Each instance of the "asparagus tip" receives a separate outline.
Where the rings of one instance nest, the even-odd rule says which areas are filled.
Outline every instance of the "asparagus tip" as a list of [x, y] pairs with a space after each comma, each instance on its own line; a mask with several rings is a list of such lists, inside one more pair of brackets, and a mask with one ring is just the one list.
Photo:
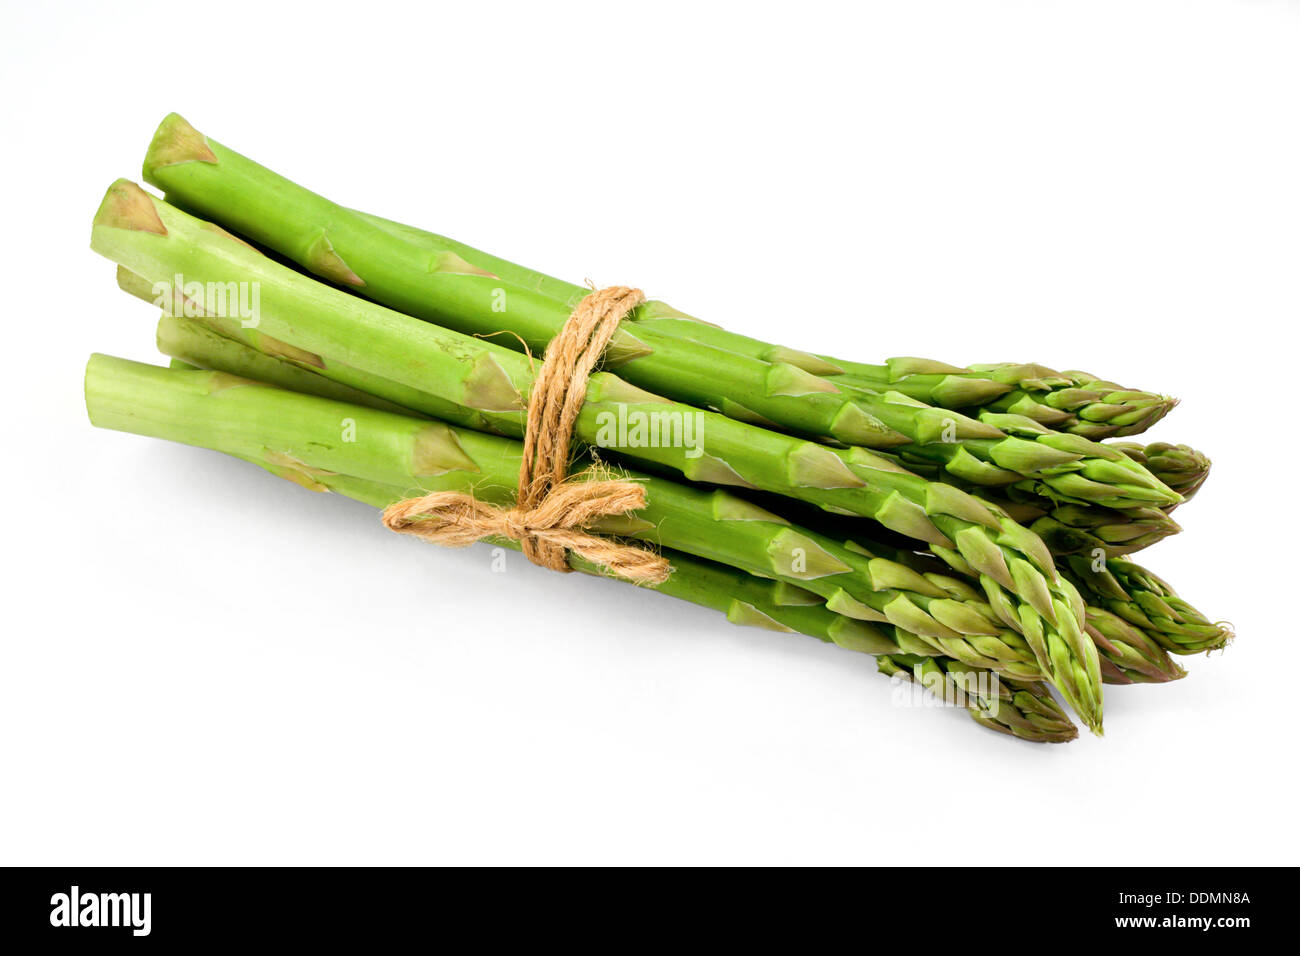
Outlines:
[[272, 474], [313, 492], [322, 493], [330, 493], [330, 488], [318, 480], [318, 476], [329, 473], [317, 472], [291, 456], [268, 452], [264, 460], [255, 462]]
[[1219, 631], [1221, 638], [1213, 647], [1207, 648], [1207, 655], [1210, 651], [1217, 650], [1222, 651], [1226, 650], [1228, 644], [1235, 640], [1236, 636], [1235, 627], [1231, 622], [1223, 621], [1218, 621], [1213, 624]]

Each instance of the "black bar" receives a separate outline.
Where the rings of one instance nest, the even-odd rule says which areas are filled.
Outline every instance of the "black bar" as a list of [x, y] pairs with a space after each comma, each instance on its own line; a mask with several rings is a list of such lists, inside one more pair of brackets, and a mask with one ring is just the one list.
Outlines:
[[[1069, 942], [1096, 939], [1181, 943], [1193, 935], [1231, 946], [1258, 930], [1286, 932], [1292, 869], [1189, 868], [1095, 869], [1029, 866], [1021, 868], [961, 868], [865, 869], [807, 877], [743, 873], [702, 878], [696, 874], [550, 874], [419, 869], [291, 868], [40, 868], [3, 870], [4, 891], [0, 895], [0, 943], [83, 943], [94, 949], [287, 940], [331, 945], [439, 938], [459, 927], [499, 942], [501, 933], [533, 932], [533, 944], [583, 938], [605, 925], [605, 942], [616, 947], [622, 932], [640, 943], [648, 935], [684, 945], [683, 929], [689, 925], [726, 927], [739, 936], [779, 934], [786, 928], [808, 940], [853, 922], [870, 928], [863, 945], [936, 943], [949, 931], [953, 943], [983, 931], [1045, 934], [1045, 938]], [[625, 927], [609, 937], [609, 922]], [[73, 919], [73, 886], [79, 907]]]

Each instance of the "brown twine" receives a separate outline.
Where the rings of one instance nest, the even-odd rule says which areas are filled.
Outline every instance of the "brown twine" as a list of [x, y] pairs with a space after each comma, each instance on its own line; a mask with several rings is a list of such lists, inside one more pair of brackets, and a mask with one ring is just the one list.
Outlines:
[[531, 391], [527, 413], [517, 500], [513, 507], [499, 507], [478, 501], [471, 493], [437, 492], [400, 501], [385, 509], [382, 519], [388, 528], [446, 546], [462, 547], [493, 535], [519, 541], [528, 560], [553, 570], [569, 572], [568, 551], [630, 580], [650, 584], [662, 583], [672, 570], [666, 559], [645, 549], [588, 533], [582, 529], [599, 517], [624, 514], [645, 506], [645, 488], [632, 481], [567, 479], [573, 430], [585, 397], [588, 379], [622, 319], [645, 300], [641, 290], [615, 286], [593, 291], [580, 301], [558, 335], [550, 343]]

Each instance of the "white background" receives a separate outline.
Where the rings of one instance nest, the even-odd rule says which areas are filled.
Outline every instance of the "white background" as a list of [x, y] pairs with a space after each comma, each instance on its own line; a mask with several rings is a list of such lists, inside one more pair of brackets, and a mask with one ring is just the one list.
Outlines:
[[[3, 47], [4, 468], [4, 628], [0, 667], [0, 862], [49, 864], [538, 862], [933, 863], [1005, 862], [1191, 864], [1296, 862], [1295, 751], [1297, 323], [1300, 287], [1300, 4], [1280, 2], [918, 2], [835, 4], [409, 4], [31, 4], [5, 0]], [[1210, 616], [1232, 620], [1240, 636], [1224, 655], [1190, 659], [1186, 681], [1107, 692], [1107, 737], [1048, 748], [984, 732], [959, 712], [899, 708], [871, 659], [800, 638], [732, 627], [713, 613], [608, 582], [545, 573], [512, 556], [507, 574], [492, 574], [486, 546], [454, 553], [390, 535], [363, 506], [306, 491], [216, 454], [90, 428], [79, 377], [91, 350], [153, 361], [151, 309], [115, 291], [112, 265], [87, 250], [91, 216], [112, 179], [135, 176], [155, 124], [172, 109], [223, 142], [344, 203], [425, 226], [572, 280], [635, 284], [695, 314], [765, 338], [867, 359], [912, 353], [958, 362], [1037, 360], [1179, 395], [1184, 403], [1151, 436], [1204, 447], [1218, 463], [1208, 486], [1177, 517], [1187, 530], [1142, 558]]]

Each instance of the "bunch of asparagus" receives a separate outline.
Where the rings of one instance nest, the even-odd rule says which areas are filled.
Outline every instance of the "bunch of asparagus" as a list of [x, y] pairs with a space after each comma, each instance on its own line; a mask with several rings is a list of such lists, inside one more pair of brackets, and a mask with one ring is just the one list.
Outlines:
[[[1185, 675], [1172, 656], [1222, 647], [1230, 636], [1127, 556], [1180, 530], [1169, 513], [1200, 489], [1210, 462], [1188, 447], [1101, 441], [1141, 434], [1173, 408], [1172, 400], [1081, 373], [1010, 363], [961, 367], [915, 358], [870, 365], [761, 342], [700, 321], [651, 300], [624, 319], [589, 382], [574, 434], [582, 445], [570, 472], [580, 480], [617, 470], [646, 489], [643, 509], [591, 520], [589, 530], [659, 549], [674, 569], [658, 591], [724, 612], [729, 621], [811, 636], [878, 657], [880, 671], [959, 702], [985, 727], [1033, 741], [1069, 741], [1077, 732], [1051, 687], [1088, 728], [1102, 730], [1102, 684], [1170, 681]], [[162, 308], [156, 343], [172, 364], [164, 369], [96, 354], [86, 369], [86, 401], [92, 424], [224, 451], [315, 491], [335, 492], [380, 507], [433, 491], [465, 492], [486, 503], [509, 505], [516, 496], [526, 410], [540, 355], [587, 291], [440, 236], [336, 205], [202, 135], [174, 113], [159, 126], [144, 160], [144, 178], [164, 199], [124, 179], [112, 184], [94, 220], [91, 248], [117, 263], [119, 287]], [[570, 555], [572, 569], [600, 575], [606, 570]]]

